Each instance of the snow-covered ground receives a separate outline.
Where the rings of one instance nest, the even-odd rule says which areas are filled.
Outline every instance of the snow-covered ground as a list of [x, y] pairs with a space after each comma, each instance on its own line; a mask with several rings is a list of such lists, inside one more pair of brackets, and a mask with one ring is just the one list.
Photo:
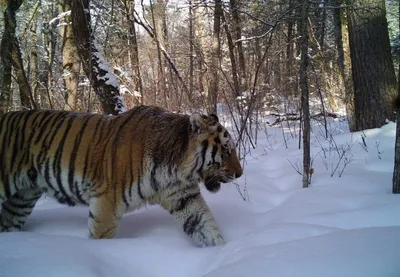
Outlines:
[[204, 190], [205, 197], [216, 218], [227, 244], [223, 247], [207, 248], [195, 248], [167, 212], [156, 206], [148, 207], [126, 215], [123, 219], [118, 237], [111, 240], [88, 240], [87, 222], [88, 209], [83, 207], [73, 208], [62, 206], [49, 199], [43, 199], [36, 207], [22, 233], [0, 233], [0, 276], [32, 277], [41, 276], [52, 277], [80, 276], [84, 277], [101, 276], [192, 276], [223, 277], [227, 276], [312, 277], [400, 277], [400, 196], [391, 193], [394, 150], [395, 124], [391, 123], [381, 128], [352, 134], [347, 133], [345, 122], [334, 121], [329, 124], [333, 140], [323, 139], [323, 128], [314, 124], [312, 148], [314, 174], [310, 188], [302, 189], [301, 177], [294, 168], [301, 168], [302, 150], [298, 150], [298, 138], [291, 137], [289, 128], [285, 131], [288, 148], [286, 148], [280, 127], [270, 128], [259, 133], [258, 147], [246, 156], [245, 175], [238, 180], [241, 190], [247, 189], [244, 202], [234, 184], [225, 184], [219, 193], [211, 194]]

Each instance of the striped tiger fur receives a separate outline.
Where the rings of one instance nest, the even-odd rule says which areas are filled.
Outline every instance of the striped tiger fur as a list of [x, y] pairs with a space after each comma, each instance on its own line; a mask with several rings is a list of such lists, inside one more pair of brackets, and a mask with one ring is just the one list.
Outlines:
[[203, 181], [208, 191], [215, 192], [219, 190], [221, 182], [229, 182], [242, 175], [242, 169], [236, 153], [234, 142], [229, 133], [218, 121], [218, 117], [214, 115], [207, 116], [198, 114], [187, 115], [175, 114], [157, 107], [147, 106], [139, 106], [117, 116], [111, 116], [63, 111], [28, 111], [10, 112], [0, 117], [0, 231], [9, 231], [20, 230], [44, 191], [62, 203], [72, 206], [79, 204], [89, 205], [88, 225], [91, 238], [113, 238], [116, 234], [120, 219], [125, 212], [136, 209], [145, 204], [159, 204], [169, 212], [182, 227], [184, 231], [197, 246], [211, 246], [223, 244], [223, 239], [212, 215], [200, 192], [199, 184]]

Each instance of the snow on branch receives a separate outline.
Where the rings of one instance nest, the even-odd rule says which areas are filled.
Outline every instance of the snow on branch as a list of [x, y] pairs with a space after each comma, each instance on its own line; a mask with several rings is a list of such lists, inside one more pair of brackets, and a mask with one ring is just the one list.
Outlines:
[[63, 12], [57, 15], [59, 16], [56, 17], [51, 19], [48, 23], [50, 25], [54, 24], [55, 22], [64, 18], [70, 15], [71, 15], [71, 11], [67, 11]]
[[102, 107], [104, 113], [115, 115], [120, 114], [126, 111], [126, 106], [123, 98], [120, 94], [120, 89], [118, 81], [100, 50], [90, 26], [90, 12], [88, 8], [89, 4], [89, 0], [82, 0], [80, 1], [72, 1], [72, 6], [71, 10], [73, 34], [74, 34], [78, 51], [82, 62], [83, 68], [93, 88], [101, 103]]

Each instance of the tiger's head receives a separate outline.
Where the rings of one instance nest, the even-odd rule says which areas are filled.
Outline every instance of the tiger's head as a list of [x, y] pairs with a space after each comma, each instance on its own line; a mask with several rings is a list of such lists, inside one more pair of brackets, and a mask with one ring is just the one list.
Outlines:
[[196, 113], [190, 116], [190, 125], [191, 131], [195, 140], [196, 150], [196, 157], [194, 169], [204, 183], [208, 191], [213, 192], [218, 192], [222, 183], [230, 182], [238, 178], [243, 174], [243, 170], [237, 155], [235, 143], [228, 131], [220, 124], [217, 116], [213, 114], [207, 116]]

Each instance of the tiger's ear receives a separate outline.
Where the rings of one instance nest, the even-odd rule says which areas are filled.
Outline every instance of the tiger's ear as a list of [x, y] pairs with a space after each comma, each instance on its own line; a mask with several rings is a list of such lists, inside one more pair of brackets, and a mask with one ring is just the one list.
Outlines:
[[205, 130], [207, 129], [207, 125], [203, 116], [198, 113], [194, 113], [190, 115], [190, 128], [193, 133], [200, 133]]
[[217, 122], [219, 122], [219, 119], [217, 115], [215, 114], [211, 114], [208, 116]]

